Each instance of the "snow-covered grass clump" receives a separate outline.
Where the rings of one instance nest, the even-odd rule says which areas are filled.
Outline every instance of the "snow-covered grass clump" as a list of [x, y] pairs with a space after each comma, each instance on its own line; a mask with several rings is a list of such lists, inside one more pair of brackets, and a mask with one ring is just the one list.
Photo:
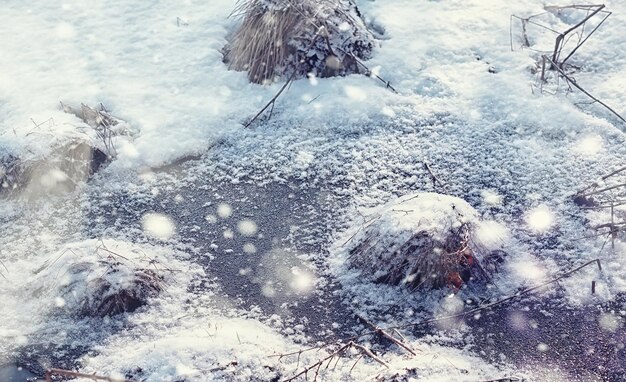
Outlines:
[[69, 244], [52, 256], [34, 272], [33, 294], [51, 297], [46, 300], [57, 308], [82, 316], [104, 317], [125, 312], [132, 312], [148, 303], [150, 299], [156, 297], [174, 281], [175, 275], [188, 267], [182, 267], [180, 263], [171, 257], [153, 255], [139, 246], [117, 241], [89, 241]]
[[357, 60], [368, 58], [375, 45], [374, 36], [367, 28], [358, 9], [352, 0], [297, 0], [249, 0], [241, 3], [234, 13], [243, 15], [243, 23], [231, 37], [229, 43], [225, 48], [225, 61], [231, 69], [248, 72], [249, 81], [257, 83], [266, 83], [283, 76], [301, 78], [308, 76], [317, 77], [325, 77], [363, 72], [363, 68]]
[[8, 194], [30, 199], [52, 194], [58, 195], [71, 191], [87, 180], [105, 164], [116, 156], [116, 145], [126, 143], [131, 134], [130, 126], [125, 122], [110, 115], [102, 105], [95, 109], [83, 104], [78, 109], [61, 103], [61, 108], [64, 113], [56, 116], [60, 122], [56, 122], [55, 117], [51, 117], [47, 120], [40, 122], [31, 119], [33, 125], [26, 129], [13, 129], [13, 137], [9, 138], [0, 136], [0, 194]]
[[372, 219], [364, 224], [349, 242], [347, 259], [351, 265], [362, 270], [365, 278], [373, 281], [396, 285], [404, 285], [412, 289], [422, 288], [427, 289], [440, 288], [446, 286], [458, 289], [466, 282], [479, 280], [487, 281], [489, 276], [480, 264], [484, 260], [488, 260], [486, 251], [476, 231], [480, 224], [477, 212], [464, 200], [451, 196], [433, 193], [417, 193], [389, 202], [375, 211]]

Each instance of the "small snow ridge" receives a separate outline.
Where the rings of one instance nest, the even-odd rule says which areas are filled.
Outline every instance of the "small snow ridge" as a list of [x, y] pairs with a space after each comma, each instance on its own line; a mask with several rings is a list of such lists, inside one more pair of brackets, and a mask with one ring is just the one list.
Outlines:
[[508, 235], [506, 228], [495, 222], [480, 223], [477, 212], [464, 200], [451, 196], [432, 193], [417, 193], [394, 200], [377, 209], [367, 223], [363, 224], [348, 241], [347, 250], [342, 251], [346, 261], [351, 266], [361, 271], [365, 278], [375, 282], [396, 285], [403, 285], [412, 289], [439, 289], [445, 286], [457, 289], [470, 280], [479, 281], [488, 279], [484, 269], [478, 265], [486, 256], [485, 250], [500, 249], [500, 244]]

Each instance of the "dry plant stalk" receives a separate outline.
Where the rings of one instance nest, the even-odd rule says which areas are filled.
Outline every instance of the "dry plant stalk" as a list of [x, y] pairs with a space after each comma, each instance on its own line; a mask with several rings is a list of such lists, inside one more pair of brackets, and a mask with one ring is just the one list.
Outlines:
[[67, 377], [84, 378], [90, 379], [94, 381], [119, 382], [135, 382], [130, 380], [108, 377], [101, 376], [94, 374], [89, 374], [76, 372], [68, 370], [51, 368], [53, 369], [47, 369], [45, 374], [46, 382], [52, 382], [52, 377], [55, 375]]
[[[322, 366], [328, 362], [324, 370], [328, 368], [333, 359], [337, 358], [337, 363], [339, 358], [344, 352], [352, 347], [361, 350], [363, 354], [370, 356], [366, 351], [357, 345], [356, 341], [363, 337], [380, 335], [382, 331], [386, 333], [402, 329], [415, 328], [453, 319], [466, 317], [475, 315], [475, 314], [515, 300], [532, 293], [547, 286], [558, 282], [591, 265], [596, 265], [601, 272], [602, 267], [599, 259], [593, 259], [540, 284], [527, 288], [507, 297], [498, 300], [457, 314], [433, 318], [412, 323], [382, 328], [370, 323], [367, 325], [376, 329], [350, 337], [341, 339], [333, 338], [329, 338], [323, 341], [321, 345], [311, 347], [288, 353], [274, 355], [280, 358], [297, 355], [299, 364], [300, 355], [306, 352], [317, 351], [333, 346], [338, 346], [338, 349], [332, 352], [311, 365], [304, 368], [299, 372], [293, 376], [284, 380], [283, 382], [291, 382], [300, 377], [307, 377], [309, 372], [315, 370], [315, 381]], [[377, 358], [372, 358], [377, 362], [387, 367], [390, 366], [378, 356], [374, 355]]]
[[[568, 72], [567, 68], [581, 69], [571, 65], [565, 65], [585, 43], [604, 23], [612, 13], [606, 10], [604, 4], [597, 5], [546, 6], [544, 12], [524, 18], [515, 15], [511, 15], [510, 37], [511, 41], [511, 47], [513, 51], [513, 19], [520, 20], [522, 25], [523, 47], [530, 48], [527, 26], [532, 25], [556, 34], [554, 46], [551, 52], [541, 52], [537, 66], [539, 75], [538, 79], [540, 91], [544, 94], [544, 84], [548, 83], [548, 71], [557, 71], [557, 85], [559, 76], [565, 79], [569, 91], [573, 86], [592, 100], [590, 104], [598, 103], [608, 110], [625, 124], [626, 119], [612, 108], [583, 88]], [[557, 15], [563, 11], [586, 11], [586, 15], [573, 25], [561, 33], [535, 20], [550, 13]], [[587, 27], [592, 19], [596, 19], [599, 14], [602, 18], [595, 26]], [[574, 39], [575, 43], [573, 48], [566, 50], [566, 45]]]

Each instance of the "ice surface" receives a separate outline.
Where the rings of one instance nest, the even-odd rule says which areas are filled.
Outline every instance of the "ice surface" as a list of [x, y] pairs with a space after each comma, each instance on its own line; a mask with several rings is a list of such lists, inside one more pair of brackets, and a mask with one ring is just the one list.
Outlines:
[[[623, 308], [601, 314], [595, 307], [626, 291], [624, 249], [619, 239], [614, 246], [603, 237], [584, 239], [590, 226], [607, 222], [608, 215], [582, 210], [571, 201], [571, 195], [626, 162], [625, 125], [597, 105], [580, 105], [580, 93], [538, 94], [532, 92], [535, 51], [509, 48], [509, 15], [525, 16], [543, 12], [543, 1], [359, 1], [360, 11], [384, 39], [366, 64], [399, 92], [395, 94], [378, 80], [364, 76], [296, 80], [277, 101], [270, 120], [263, 118], [246, 130], [242, 127], [282, 86], [281, 82], [265, 87], [247, 83], [246, 74], [227, 70], [220, 52], [237, 21], [227, 18], [235, 3], [229, 0], [142, 3], [122, 1], [58, 2], [4, 1], [0, 30], [0, 161], [12, 155], [28, 160], [47, 157], [56, 145], [77, 137], [97, 143], [93, 130], [60, 108], [59, 101], [73, 105], [103, 103], [112, 114], [128, 122], [133, 132], [116, 140], [118, 157], [89, 183], [68, 194], [35, 201], [0, 200], [0, 360], [12, 361], [32, 350], [42, 366], [58, 366], [59, 353], [83, 354], [76, 366], [86, 371], [118, 375], [134, 372], [151, 380], [223, 378], [226, 374], [235, 378], [287, 376], [296, 369], [297, 359], [286, 360], [283, 366], [268, 357], [273, 352], [294, 351], [310, 338], [290, 320], [275, 325], [248, 300], [225, 295], [222, 290], [249, 279], [256, 297], [276, 302], [279, 317], [282, 303], [291, 307], [333, 286], [333, 296], [348, 313], [358, 312], [381, 324], [403, 324], [443, 310], [473, 305], [457, 296], [432, 295], [420, 302], [394, 287], [364, 283], [351, 273], [342, 274], [341, 286], [328, 264], [352, 227], [359, 227], [367, 210], [413, 192], [442, 192], [423, 165], [426, 161], [450, 194], [467, 201], [487, 224], [477, 232], [486, 245], [502, 246], [509, 254], [488, 296], [498, 298], [543, 281], [594, 258], [602, 259], [603, 272], [589, 267], [539, 294], [589, 314], [579, 321], [592, 322], [623, 347]], [[35, 271], [70, 247], [77, 253], [60, 260], [88, 254], [100, 239], [118, 244], [120, 251], [140, 250], [184, 272], [172, 272], [172, 287], [145, 307], [119, 321], [80, 319], [65, 313], [72, 305], [49, 281], [53, 274], [36, 277]], [[581, 360], [557, 368], [514, 356], [515, 343], [522, 344], [540, 360], [559, 359], [560, 344], [528, 335], [501, 348], [493, 346], [500, 321], [520, 327], [536, 327], [520, 312], [516, 319], [475, 317], [487, 329], [454, 327], [453, 332], [406, 340], [424, 350], [424, 356], [407, 360], [398, 349], [386, 349], [382, 355], [395, 372], [417, 367], [420, 380], [477, 380], [532, 372], [535, 379], [568, 380], [587, 377], [575, 371]], [[626, 4], [613, 0], [606, 5], [614, 13], [575, 57], [578, 83], [625, 115], [626, 42], [620, 28], [626, 21]], [[350, 372], [355, 357], [349, 357], [329, 379], [362, 380], [380, 373], [379, 365], [366, 357]], [[278, 184], [290, 187], [301, 207], [285, 212], [290, 196], [259, 198]], [[302, 302], [300, 326], [316, 318]], [[280, 220], [271, 224], [254, 216], [259, 209]], [[538, 302], [530, 313], [556, 317]], [[65, 344], [68, 348], [44, 351], [41, 344]], [[234, 270], [228, 275], [209, 275], [210, 268]], [[40, 295], [34, 294], [36, 284], [53, 286]], [[281, 236], [267, 228], [280, 226], [289, 231]], [[245, 195], [235, 200], [233, 190], [245, 190]], [[257, 263], [266, 260], [267, 264], [257, 276]], [[591, 295], [591, 281], [597, 282], [596, 294]], [[316, 190], [304, 201], [304, 190]], [[241, 206], [256, 206], [242, 213]]]

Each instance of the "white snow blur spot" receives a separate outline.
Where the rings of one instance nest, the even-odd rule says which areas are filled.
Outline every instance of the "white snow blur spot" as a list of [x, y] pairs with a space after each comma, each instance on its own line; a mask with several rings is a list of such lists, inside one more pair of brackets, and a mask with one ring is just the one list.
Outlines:
[[519, 311], [515, 311], [510, 314], [508, 318], [509, 319], [509, 323], [512, 328], [519, 331], [525, 330], [528, 326], [528, 321], [526, 317], [523, 313]]
[[[179, 364], [177, 365], [176, 366], [176, 375], [183, 376], [192, 376], [198, 374], [197, 370], [193, 368], [183, 364]], [[119, 379], [122, 380], [124, 379]]]
[[537, 350], [541, 352], [544, 352], [548, 350], [549, 348], [547, 344], [543, 343], [539, 343], [537, 346]]
[[606, 313], [600, 315], [599, 320], [599, 324], [602, 329], [609, 332], [615, 332], [619, 329], [622, 324], [622, 319], [614, 314]]
[[229, 87], [225, 86], [220, 86], [219, 90], [219, 94], [224, 97], [229, 97], [232, 95], [232, 91]]
[[351, 100], [358, 101], [358, 102], [365, 101], [367, 98], [367, 94], [364, 90], [357, 87], [351, 86], [345, 86], [344, 89], [345, 93]]
[[76, 33], [74, 27], [68, 23], [62, 22], [55, 28], [55, 32], [58, 38], [67, 39], [75, 37]]
[[317, 86], [319, 83], [319, 81], [314, 73], [308, 73], [307, 78], [308, 76], [309, 81], [312, 86]]
[[232, 214], [232, 207], [229, 205], [225, 203], [220, 203], [217, 209], [217, 213], [219, 217], [224, 219], [229, 218]]
[[309, 292], [312, 290], [315, 283], [315, 278], [313, 274], [306, 270], [297, 267], [293, 267], [291, 271], [292, 275], [292, 279], [290, 283], [290, 287], [298, 294], [304, 294]]
[[602, 151], [604, 145], [602, 137], [598, 135], [591, 135], [583, 138], [577, 142], [574, 147], [574, 152], [575, 152], [584, 156], [593, 156], [597, 154]]
[[54, 188], [57, 184], [64, 181], [68, 179], [68, 175], [64, 172], [56, 168], [51, 170], [40, 178], [41, 185], [48, 189]]
[[495, 249], [499, 247], [509, 236], [509, 232], [505, 226], [495, 221], [485, 221], [480, 223], [478, 228], [476, 232], [477, 239], [485, 246], [489, 249]]
[[396, 116], [396, 114], [394, 110], [390, 107], [388, 106], [386, 106], [382, 108], [381, 113], [387, 117], [392, 118]]
[[234, 232], [230, 229], [225, 229], [223, 233], [223, 237], [226, 239], [233, 239], [234, 237]]
[[526, 217], [526, 222], [530, 229], [538, 233], [545, 232], [553, 226], [554, 222], [554, 216], [551, 210], [545, 205], [540, 206], [536, 207], [529, 212]]
[[243, 268], [239, 269], [239, 275], [244, 276], [245, 276], [252, 273], [252, 268], [248, 267], [247, 268]]
[[[440, 315], [443, 316], [451, 316], [459, 313], [463, 311], [465, 306], [464, 301], [456, 295], [451, 294], [441, 301], [440, 310], [441, 308]], [[455, 318], [447, 320], [440, 321], [436, 323], [437, 327], [443, 330], [447, 330], [457, 328], [460, 326], [461, 321]]]
[[209, 224], [215, 224], [217, 221], [217, 217], [214, 215], [210, 214], [206, 216], [205, 219]]
[[143, 216], [142, 221], [142, 226], [145, 233], [153, 237], [163, 240], [167, 240], [171, 238], [174, 234], [176, 228], [174, 222], [167, 216], [162, 214], [156, 213], [148, 213]]
[[518, 263], [514, 265], [514, 269], [517, 274], [524, 279], [528, 279], [536, 281], [540, 281], [546, 278], [546, 274], [545, 270], [538, 265], [527, 260], [523, 260]]
[[55, 306], [57, 307], [61, 307], [65, 306], [66, 302], [65, 301], [62, 297], [56, 297], [55, 300]]
[[482, 190], [481, 192], [481, 196], [485, 204], [492, 206], [497, 206], [501, 205], [503, 201], [503, 197], [500, 195], [490, 190]]
[[[156, 176], [154, 172], [150, 170], [146, 169], [147, 170], [140, 171], [138, 174], [139, 179], [144, 182], [150, 183], [155, 181], [156, 180]], [[153, 195], [157, 195], [154, 193], [153, 191]]]
[[244, 244], [243, 249], [244, 253], [251, 254], [253, 254], [257, 252], [257, 250], [254, 244], [249, 243], [245, 243], [247, 244]]
[[295, 159], [296, 164], [301, 168], [305, 168], [310, 166], [309, 165], [313, 162], [315, 158], [314, 154], [308, 151], [299, 151]]
[[134, 144], [130, 142], [122, 141], [118, 148], [118, 152], [123, 156], [127, 158], [133, 159], [138, 158], [140, 154], [138, 150]]
[[273, 286], [271, 282], [268, 282], [264, 284], [261, 291], [264, 296], [268, 298], [270, 298], [275, 297], [276, 293], [276, 291]]
[[349, 30], [350, 30], [351, 27], [349, 23], [344, 21], [344, 22], [339, 25], [338, 28], [341, 32], [345, 32]]
[[244, 219], [239, 222], [237, 227], [240, 234], [241, 234], [245, 236], [253, 236], [258, 232], [258, 228], [257, 224], [253, 221], [248, 219]]

